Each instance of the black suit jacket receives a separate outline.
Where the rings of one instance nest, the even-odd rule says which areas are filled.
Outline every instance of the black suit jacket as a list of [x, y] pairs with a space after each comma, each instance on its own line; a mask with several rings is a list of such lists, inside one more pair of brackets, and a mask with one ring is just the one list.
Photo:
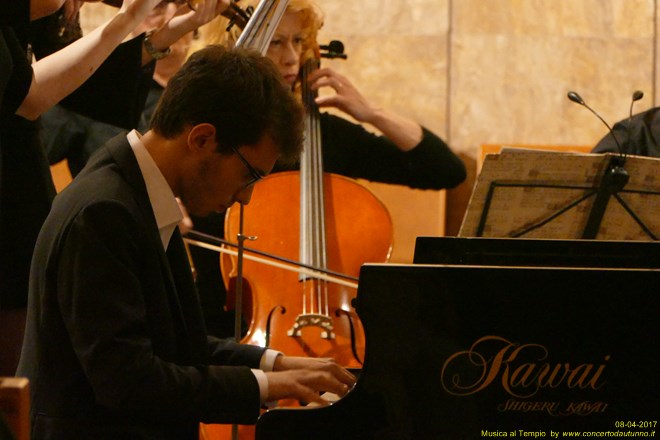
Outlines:
[[196, 438], [198, 422], [253, 423], [259, 415], [259, 385], [249, 367], [257, 368], [264, 349], [208, 337], [180, 235], [176, 230], [166, 253], [163, 249], [143, 179], [130, 145], [123, 133], [107, 143], [69, 187], [58, 196], [38, 238], [32, 265], [26, 334], [18, 374], [31, 380], [33, 438], [103, 438], [145, 438], [172, 439]]

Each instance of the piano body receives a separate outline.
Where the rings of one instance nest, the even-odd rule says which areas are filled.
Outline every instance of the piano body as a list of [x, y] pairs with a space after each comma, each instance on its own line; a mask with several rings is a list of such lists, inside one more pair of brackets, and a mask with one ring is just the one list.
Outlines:
[[[260, 417], [256, 427], [256, 439], [468, 439], [515, 435], [551, 437], [551, 431], [627, 431], [634, 422], [646, 422], [649, 434], [660, 416], [660, 343], [660, 298], [659, 243], [525, 240], [517, 239], [511, 247], [499, 239], [435, 238], [422, 245], [418, 238], [414, 265], [367, 264], [362, 268], [355, 306], [366, 331], [365, 363], [355, 387], [348, 395], [327, 407], [270, 410]], [[531, 258], [537, 252], [545, 252], [545, 257]]]

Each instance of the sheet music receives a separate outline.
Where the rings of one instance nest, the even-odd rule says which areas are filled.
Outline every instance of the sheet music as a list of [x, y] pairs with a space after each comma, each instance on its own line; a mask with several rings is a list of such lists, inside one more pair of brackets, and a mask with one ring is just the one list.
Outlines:
[[[595, 196], [586, 197], [595, 190], [613, 154], [586, 154], [510, 149], [505, 149], [499, 154], [487, 154], [473, 192], [459, 235], [464, 236], [476, 236], [484, 209], [488, 209], [482, 237], [510, 237], [530, 226], [548, 218], [558, 211], [583, 198], [588, 198], [540, 227], [520, 237], [527, 238], [577, 239], [582, 236]], [[630, 176], [629, 182], [619, 195], [656, 236], [660, 236], [660, 159], [628, 155], [625, 166]], [[619, 202], [612, 198], [609, 202], [597, 238], [607, 240], [651, 240]], [[492, 191], [490, 206], [486, 205], [488, 192]], [[641, 194], [630, 191], [645, 191], [649, 193]], [[491, 190], [493, 182], [497, 187]]]

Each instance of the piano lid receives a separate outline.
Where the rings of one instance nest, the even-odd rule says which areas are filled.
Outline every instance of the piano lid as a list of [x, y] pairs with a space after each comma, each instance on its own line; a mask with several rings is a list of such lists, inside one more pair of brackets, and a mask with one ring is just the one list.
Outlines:
[[531, 266], [576, 267], [629, 268], [647, 268], [660, 269], [660, 242], [654, 241], [567, 240], [553, 239], [528, 239], [465, 237], [441, 237], [421, 236], [416, 239], [413, 263], [418, 264], [461, 264], [501, 266]]

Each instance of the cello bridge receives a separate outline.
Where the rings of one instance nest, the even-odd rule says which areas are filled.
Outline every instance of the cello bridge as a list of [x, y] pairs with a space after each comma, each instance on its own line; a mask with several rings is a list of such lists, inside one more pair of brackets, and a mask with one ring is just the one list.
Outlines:
[[302, 328], [307, 327], [318, 327], [322, 329], [321, 337], [324, 339], [334, 339], [335, 335], [333, 331], [334, 327], [331, 319], [329, 316], [320, 314], [301, 314], [296, 317], [295, 323], [287, 333], [288, 336], [299, 337], [302, 335]]

